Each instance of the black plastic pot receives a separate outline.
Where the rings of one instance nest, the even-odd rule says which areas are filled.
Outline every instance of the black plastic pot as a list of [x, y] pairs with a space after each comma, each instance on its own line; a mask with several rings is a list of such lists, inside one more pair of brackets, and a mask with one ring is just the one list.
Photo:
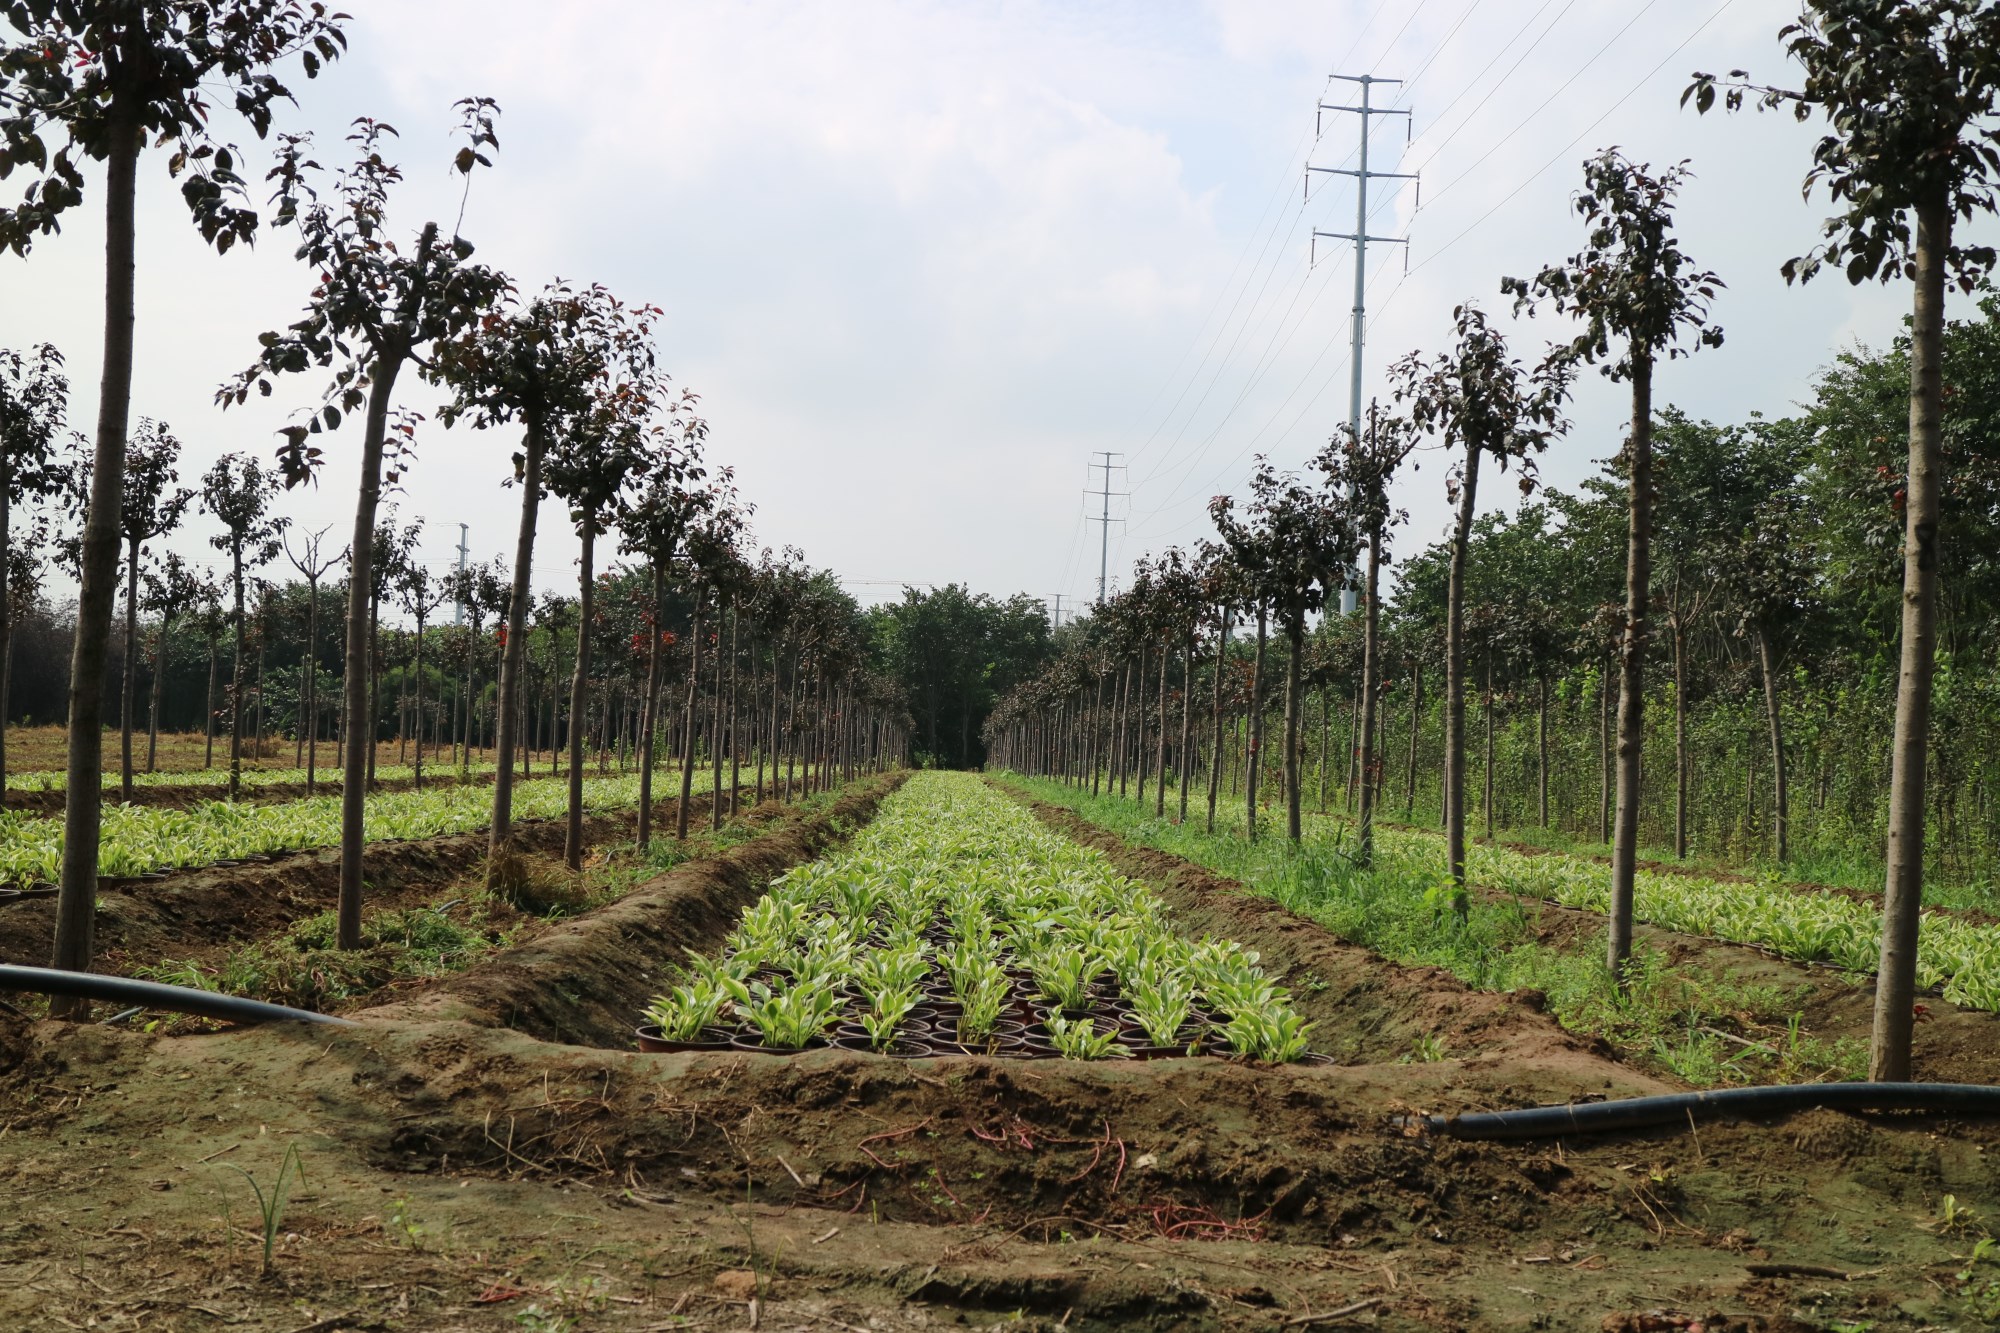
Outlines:
[[732, 1047], [734, 1039], [726, 1030], [711, 1028], [702, 1031], [713, 1035], [701, 1040], [683, 1041], [663, 1037], [659, 1025], [647, 1024], [634, 1029], [640, 1051], [651, 1053], [682, 1053], [726, 1050]]
[[766, 1045], [759, 1036], [746, 1036], [733, 1039], [730, 1043], [732, 1049], [767, 1055], [796, 1055], [806, 1050], [822, 1048], [828, 1044], [824, 1038], [817, 1039], [803, 1047], [779, 1047]]

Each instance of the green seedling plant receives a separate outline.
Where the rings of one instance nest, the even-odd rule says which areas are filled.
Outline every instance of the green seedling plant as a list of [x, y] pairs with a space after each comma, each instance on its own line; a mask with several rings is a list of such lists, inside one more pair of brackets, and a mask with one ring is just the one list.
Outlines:
[[1175, 1045], [1180, 1032], [1190, 1018], [1193, 987], [1178, 973], [1167, 973], [1140, 982], [1130, 990], [1134, 1017], [1153, 1045], [1163, 1047]]
[[825, 986], [795, 984], [778, 993], [762, 982], [732, 983], [731, 991], [738, 1015], [758, 1029], [765, 1045], [780, 1049], [800, 1049], [817, 1040], [832, 1021], [838, 1009], [838, 1001], [833, 991]]
[[268, 1192], [251, 1172], [239, 1166], [231, 1165], [249, 1184], [256, 1199], [262, 1227], [262, 1247], [261, 1274], [267, 1276], [272, 1272], [275, 1243], [281, 1225], [291, 1183], [303, 1183], [303, 1165], [298, 1153], [297, 1143], [288, 1143], [286, 1152], [281, 1159], [277, 1174]]
[[732, 995], [717, 979], [695, 976], [683, 985], [675, 987], [653, 1000], [645, 1012], [648, 1021], [658, 1026], [664, 1039], [674, 1041], [695, 1041], [703, 1029], [713, 1026]]
[[997, 966], [989, 966], [970, 987], [960, 992], [962, 1015], [959, 1025], [959, 1036], [966, 1041], [980, 1041], [990, 1036], [1004, 1007], [1008, 993], [1007, 977]]
[[1123, 1050], [1118, 1046], [1115, 1033], [1100, 1031], [1091, 1020], [1070, 1020], [1059, 1014], [1051, 1017], [1046, 1024], [1056, 1049], [1068, 1059], [1091, 1060], [1125, 1056]]

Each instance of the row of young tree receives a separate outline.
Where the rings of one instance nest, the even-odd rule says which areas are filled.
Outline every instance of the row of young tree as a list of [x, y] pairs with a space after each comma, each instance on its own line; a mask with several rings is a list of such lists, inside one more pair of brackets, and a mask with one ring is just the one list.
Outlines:
[[[864, 675], [855, 617], [794, 555], [753, 561], [746, 553], [748, 513], [724, 469], [705, 461], [706, 425], [655, 360], [655, 307], [625, 303], [604, 288], [556, 282], [530, 292], [476, 256], [457, 224], [393, 222], [391, 203], [402, 173], [387, 155], [394, 128], [363, 117], [348, 136], [351, 161], [335, 174], [319, 166], [308, 135], [277, 133], [269, 221], [290, 234], [306, 279], [303, 313], [260, 337], [249, 366], [216, 391], [224, 409], [269, 394], [286, 375], [319, 376], [321, 406], [282, 431], [275, 465], [227, 457], [204, 479], [201, 498], [229, 558], [231, 788], [240, 769], [250, 570], [273, 559], [288, 535], [273, 508], [279, 490], [318, 481], [328, 464], [325, 447], [350, 417], [360, 416], [352, 536], [340, 554], [305, 540], [292, 549], [308, 588], [302, 715], [317, 716], [319, 579], [343, 568], [336, 737], [373, 737], [380, 693], [382, 605], [401, 600], [412, 612], [413, 713], [425, 714], [427, 620], [449, 590], [397, 554], [403, 536], [382, 523], [381, 496], [414, 466], [420, 416], [398, 400], [406, 375], [438, 395], [437, 419], [506, 438], [495, 464], [522, 495], [514, 558], [471, 598], [496, 617], [491, 714], [495, 763], [489, 875], [509, 860], [513, 780], [532, 736], [529, 639], [561, 637], [530, 600], [541, 501], [557, 499], [582, 544], [563, 734], [569, 780], [569, 862], [580, 855], [584, 747], [595, 680], [623, 679], [629, 702], [597, 725], [634, 738], [642, 786], [639, 839], [646, 840], [656, 739], [665, 732], [669, 648], [684, 643], [680, 788], [685, 825], [702, 703], [714, 774], [761, 718], [759, 757], [787, 742], [811, 783], [901, 754], [905, 729], [894, 693]], [[23, 0], [0, 13], [12, 35], [0, 50], [0, 172], [20, 184], [16, 203], [0, 210], [0, 245], [25, 258], [85, 198], [87, 163], [102, 163], [106, 245], [103, 372], [87, 466], [65, 456], [67, 385], [52, 347], [10, 356], [0, 370], [0, 534], [23, 502], [81, 513], [64, 555], [79, 584], [70, 643], [65, 841], [53, 965], [87, 971], [93, 958], [104, 728], [113, 642], [125, 640], [120, 699], [129, 772], [140, 610], [153, 597], [158, 618], [201, 617], [209, 595], [190, 574], [177, 590], [169, 559], [146, 575], [145, 548], [184, 516], [195, 496], [177, 485], [171, 432], [152, 422], [131, 430], [137, 173], [142, 158], [164, 161], [200, 235], [221, 254], [256, 235], [261, 213], [249, 198], [240, 151], [215, 136], [226, 106], [263, 139], [292, 94], [279, 75], [294, 66], [313, 78], [346, 51], [345, 17], [314, 0]], [[360, 945], [366, 796], [373, 744], [346, 744], [340, 756], [342, 813], [337, 942]], [[461, 143], [451, 161], [468, 185], [498, 147], [496, 104], [478, 96], [457, 103]], [[32, 588], [35, 541], [9, 542], [4, 591]], [[596, 661], [601, 626], [636, 615], [639, 638]], [[613, 539], [631, 562], [623, 582], [600, 578], [601, 542]], [[122, 584], [127, 614], [120, 637], [112, 616]]]
[[[1837, 707], [1825, 735], [1865, 717], [1890, 720], [1886, 743], [1864, 757], [1846, 734], [1845, 768], [1888, 767], [1888, 786], [1868, 815], [1884, 836], [1885, 908], [1870, 1074], [1884, 1081], [1909, 1077], [1916, 939], [1927, 836], [1966, 801], [1976, 816], [1989, 806], [1974, 733], [1932, 751], [1941, 629], [1947, 693], [1990, 697], [1995, 444], [1986, 404], [1969, 401], [1990, 379], [1994, 309], [1947, 332], [1945, 286], [1978, 291], [1996, 257], [1953, 227], [1991, 208], [2000, 162], [2000, 10], [1968, 0], [1813, 0], [1780, 38], [1805, 77], [1796, 90], [1697, 74], [1682, 102], [1781, 109], [1826, 123], [1806, 183], [1825, 186], [1835, 206], [1817, 247], [1784, 268], [1803, 282], [1830, 268], [1852, 281], [1909, 279], [1915, 291], [1908, 335], [1887, 357], [1848, 356], [1824, 377], [1811, 418], [1720, 429], [1653, 406], [1657, 364], [1723, 341], [1708, 313], [1722, 282], [1681, 251], [1672, 222], [1686, 164], [1656, 172], [1610, 149], [1586, 162], [1576, 206], [1587, 240], [1570, 260], [1500, 284], [1518, 315], [1549, 309], [1581, 329], [1528, 364], [1475, 303], [1457, 307], [1449, 348], [1392, 366], [1393, 403], [1290, 474], [1259, 460], [1242, 513], [1227, 496], [1212, 502], [1216, 540], [1141, 562], [1132, 587], [1080, 628], [1048, 671], [1001, 702], [987, 728], [999, 762], [1092, 785], [1152, 782], [1154, 812], [1164, 814], [1170, 772], [1180, 818], [1204, 770], [1210, 826], [1229, 753], [1225, 708], [1240, 692], [1246, 833], [1257, 838], [1268, 701], [1281, 698], [1278, 774], [1287, 835], [1297, 841], [1305, 777], [1301, 746], [1312, 621], [1350, 583], [1360, 585], [1353, 719], [1359, 856], [1365, 863], [1384, 772], [1384, 678], [1408, 674], [1413, 731], [1404, 812], [1412, 810], [1425, 672], [1442, 688], [1441, 804], [1455, 916], [1466, 917], [1467, 703], [1486, 701], [1485, 809], [1494, 809], [1493, 708], [1501, 691], [1531, 691], [1538, 714], [1537, 821], [1548, 825], [1550, 699], [1593, 675], [1600, 720], [1599, 817], [1611, 841], [1610, 971], [1622, 985], [1631, 948], [1648, 730], [1663, 637], [1672, 669], [1674, 848], [1687, 852], [1690, 714], [1719, 658], [1754, 657], [1768, 735], [1775, 851], [1791, 850], [1785, 663], [1845, 672], [1810, 677], [1815, 702]], [[1578, 496], [1554, 496], [1509, 520], [1476, 518], [1481, 467], [1512, 469], [1532, 496], [1536, 457], [1569, 429], [1563, 414], [1579, 374], [1590, 367], [1631, 389], [1630, 429], [1608, 475]], [[1455, 522], [1447, 543], [1405, 563], [1388, 634], [1378, 593], [1385, 538], [1396, 521], [1387, 484], [1417, 447], [1447, 450]], [[1253, 640], [1244, 684], [1228, 648], [1238, 623]], [[1835, 782], [1822, 752], [1813, 771], [1816, 809]], [[1208, 694], [1210, 736], [1196, 743], [1194, 698]], [[1848, 788], [1876, 795], [1880, 783], [1849, 775]], [[1178, 664], [1178, 717], [1169, 691]]]

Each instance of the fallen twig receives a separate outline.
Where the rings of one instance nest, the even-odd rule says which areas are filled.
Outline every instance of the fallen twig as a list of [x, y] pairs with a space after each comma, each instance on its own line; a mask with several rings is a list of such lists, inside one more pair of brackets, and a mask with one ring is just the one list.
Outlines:
[[1356, 1314], [1382, 1304], [1386, 1298], [1381, 1296], [1376, 1296], [1363, 1299], [1335, 1309], [1323, 1312], [1297, 1316], [1280, 1322], [1279, 1327], [1294, 1327], [1324, 1322]]

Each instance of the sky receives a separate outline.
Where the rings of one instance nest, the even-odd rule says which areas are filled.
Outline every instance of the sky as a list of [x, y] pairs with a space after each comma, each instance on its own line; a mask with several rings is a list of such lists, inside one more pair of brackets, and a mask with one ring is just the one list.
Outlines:
[[[1692, 71], [1743, 68], [1774, 82], [1791, 75], [1776, 39], [1794, 0], [1132, 0], [1128, 3], [808, 2], [348, 0], [350, 52], [313, 82], [298, 76], [279, 128], [313, 130], [321, 163], [338, 165], [355, 116], [390, 121], [406, 180], [391, 201], [398, 227], [451, 222], [526, 292], [554, 278], [603, 283], [627, 300], [659, 305], [661, 363], [702, 401], [712, 462], [734, 467], [759, 546], [797, 546], [867, 603], [943, 582], [1078, 605], [1096, 596], [1105, 473], [1089, 464], [1110, 452], [1109, 579], [1114, 590], [1140, 555], [1208, 537], [1207, 498], [1242, 490], [1256, 455], [1297, 468], [1348, 418], [1353, 250], [1313, 232], [1354, 230], [1352, 179], [1308, 167], [1352, 168], [1359, 127], [1346, 74], [1403, 80], [1371, 89], [1372, 102], [1412, 114], [1373, 117], [1369, 167], [1422, 178], [1372, 181], [1367, 232], [1409, 241], [1369, 247], [1364, 395], [1388, 395], [1383, 369], [1405, 352], [1443, 349], [1457, 303], [1481, 302], [1530, 360], [1566, 327], [1552, 316], [1515, 321], [1498, 283], [1576, 252], [1583, 236], [1570, 204], [1585, 156], [1610, 145], [1654, 166], [1690, 162], [1678, 220], [1684, 250], [1728, 284], [1714, 310], [1727, 342], [1660, 371], [1657, 399], [1719, 422], [1790, 411], [1839, 350], [1888, 342], [1909, 306], [1907, 285], [1784, 284], [1778, 265], [1812, 246], [1827, 201], [1801, 193], [1816, 129], [1775, 114], [1697, 115], [1676, 105]], [[312, 283], [281, 231], [223, 257], [206, 251], [186, 219], [160, 153], [141, 161], [134, 414], [164, 420], [185, 443], [185, 483], [229, 450], [272, 455], [278, 428], [317, 401], [322, 380], [298, 375], [274, 399], [219, 410], [214, 389], [255, 357], [258, 334], [295, 318]], [[513, 433], [438, 425], [440, 392], [406, 376], [398, 403], [426, 416], [396, 513], [425, 524], [420, 558], [440, 570], [454, 562], [463, 522], [473, 560], [511, 553], [520, 497], [506, 485]], [[60, 234], [0, 263], [0, 346], [53, 341], [68, 355], [76, 426], [95, 419], [102, 280], [101, 170]], [[1540, 460], [1545, 481], [1570, 487], [1619, 447], [1627, 390], [1592, 375], [1578, 386], [1570, 432]], [[360, 443], [358, 418], [332, 438], [320, 483], [279, 502], [299, 531], [350, 527]], [[454, 99], [471, 93], [499, 99], [501, 151], [469, 187], [450, 171]], [[1398, 483], [1406, 551], [1444, 535], [1446, 460], [1431, 454]], [[550, 502], [535, 552], [538, 589], [573, 588], [578, 541]], [[218, 569], [213, 520], [198, 514], [166, 544]], [[244, 146], [261, 177], [267, 148], [218, 112], [217, 134]], [[1482, 509], [1518, 502], [1513, 485], [1488, 484]]]

